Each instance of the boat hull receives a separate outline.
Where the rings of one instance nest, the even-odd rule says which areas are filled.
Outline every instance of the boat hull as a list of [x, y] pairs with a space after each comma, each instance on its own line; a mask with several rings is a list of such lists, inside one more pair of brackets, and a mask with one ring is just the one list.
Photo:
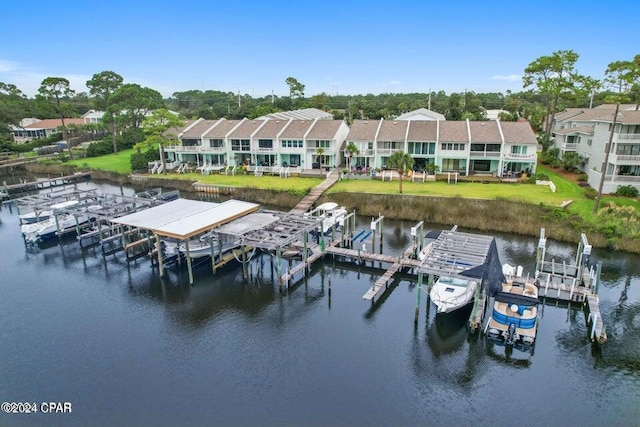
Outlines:
[[497, 293], [494, 297], [494, 304], [490, 319], [487, 325], [486, 333], [489, 338], [500, 341], [504, 344], [519, 347], [526, 349], [531, 348], [534, 344], [537, 332], [538, 297], [537, 288], [533, 283], [515, 283], [503, 284], [502, 291]]
[[436, 281], [429, 294], [430, 298], [436, 306], [438, 313], [449, 313], [467, 306], [473, 301], [477, 286], [477, 282], [458, 279], [453, 279], [445, 277], [441, 277]]

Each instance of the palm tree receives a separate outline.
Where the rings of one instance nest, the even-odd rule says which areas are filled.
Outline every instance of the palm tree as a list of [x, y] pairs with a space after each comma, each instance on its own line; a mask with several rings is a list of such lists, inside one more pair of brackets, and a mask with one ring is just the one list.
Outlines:
[[322, 169], [321, 156], [324, 154], [325, 150], [323, 147], [320, 147], [316, 148], [316, 162], [320, 164], [320, 168]]
[[399, 192], [402, 193], [402, 186], [403, 176], [406, 171], [412, 168], [414, 163], [414, 159], [407, 153], [403, 151], [396, 151], [389, 157], [387, 161], [387, 165], [397, 170], [400, 176], [399, 183]]
[[349, 175], [351, 171], [351, 160], [354, 155], [358, 155], [359, 154], [359, 150], [357, 146], [352, 142], [349, 142], [345, 148], [345, 150], [348, 154], [348, 163], [347, 167], [349, 172], [348, 171]]

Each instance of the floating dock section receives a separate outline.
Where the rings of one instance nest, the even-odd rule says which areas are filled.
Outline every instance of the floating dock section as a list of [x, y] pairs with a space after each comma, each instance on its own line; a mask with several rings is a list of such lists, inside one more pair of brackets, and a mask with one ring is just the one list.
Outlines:
[[589, 260], [591, 249], [585, 234], [581, 234], [576, 253], [575, 259], [569, 262], [565, 260], [557, 261], [555, 259], [547, 260], [545, 229], [542, 227], [537, 249], [535, 278], [539, 291], [539, 297], [544, 300], [548, 298], [562, 301], [582, 303], [587, 310], [587, 325], [589, 332], [589, 339], [603, 345], [607, 340], [606, 330], [600, 313], [598, 293], [602, 262], [589, 266]]

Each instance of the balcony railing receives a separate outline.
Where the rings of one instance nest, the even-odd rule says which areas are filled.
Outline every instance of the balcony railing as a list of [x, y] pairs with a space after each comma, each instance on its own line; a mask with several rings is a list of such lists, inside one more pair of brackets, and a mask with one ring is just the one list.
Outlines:
[[500, 152], [498, 151], [470, 151], [470, 157], [479, 158], [499, 158], [500, 156]]
[[[306, 150], [307, 153], [317, 154], [318, 147], [307, 147]], [[334, 154], [334, 150], [330, 148], [323, 148], [323, 155], [326, 154]]]
[[216, 147], [194, 146], [173, 145], [165, 147], [165, 151], [171, 152], [192, 153], [223, 153], [228, 150], [224, 147]]
[[618, 140], [640, 140], [640, 134], [618, 134]]
[[536, 159], [536, 155], [535, 153], [529, 154], [523, 154], [505, 153], [504, 155], [504, 159], [507, 160], [518, 160], [531, 161], [535, 161]]
[[576, 143], [564, 143], [562, 146], [562, 150], [565, 151], [576, 151], [577, 149], [578, 144]]
[[640, 155], [628, 155], [618, 154], [614, 156], [614, 159], [611, 159], [617, 163], [626, 161], [635, 162], [640, 162]]
[[612, 177], [611, 175], [606, 175], [606, 179], [611, 181], [618, 182], [632, 182], [636, 183], [640, 182], [640, 176], [630, 175], [616, 175]]
[[377, 151], [378, 154], [385, 155], [389, 155], [399, 151], [404, 151], [400, 148], [378, 148]]

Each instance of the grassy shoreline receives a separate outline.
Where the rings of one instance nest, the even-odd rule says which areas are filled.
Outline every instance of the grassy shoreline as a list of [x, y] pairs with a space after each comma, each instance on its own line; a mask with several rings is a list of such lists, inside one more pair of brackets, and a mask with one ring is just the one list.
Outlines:
[[[321, 200], [332, 200], [366, 215], [382, 214], [389, 218], [411, 220], [421, 220], [446, 225], [456, 224], [481, 231], [505, 231], [524, 235], [537, 236], [541, 227], [546, 228], [548, 237], [558, 240], [576, 242], [580, 232], [585, 232], [594, 246], [636, 253], [640, 253], [640, 203], [635, 199], [607, 195], [603, 198], [600, 213], [593, 214], [594, 201], [584, 197], [584, 189], [552, 170], [539, 165], [539, 172], [547, 174], [556, 186], [558, 192], [552, 193], [549, 187], [522, 183], [501, 183], [489, 184], [465, 182], [450, 185], [443, 181], [422, 183], [403, 182], [403, 194], [399, 194], [397, 181], [345, 179], [334, 185], [322, 196]], [[112, 164], [110, 171], [96, 167], [96, 177], [133, 185], [163, 186], [193, 192], [191, 184], [196, 181], [217, 185], [226, 189], [236, 198], [287, 208], [293, 207], [301, 197], [323, 180], [319, 178], [287, 178], [245, 175], [228, 176], [224, 175], [174, 174], [148, 176], [146, 183], [133, 181]], [[87, 169], [86, 159], [79, 159], [67, 167]], [[28, 169], [42, 168], [41, 172], [57, 168], [52, 165], [34, 165]], [[560, 207], [567, 199], [573, 202], [565, 208]], [[100, 165], [107, 165], [108, 161], [101, 160]]]

